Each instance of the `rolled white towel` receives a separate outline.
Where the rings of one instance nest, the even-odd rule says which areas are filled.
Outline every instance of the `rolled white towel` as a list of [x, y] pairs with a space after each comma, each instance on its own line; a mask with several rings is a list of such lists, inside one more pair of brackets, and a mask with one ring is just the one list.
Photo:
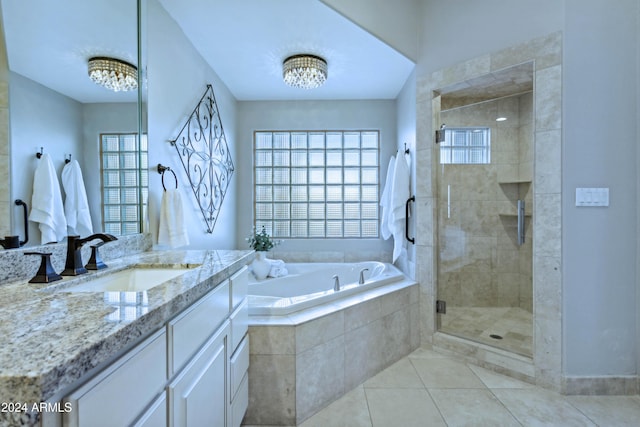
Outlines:
[[271, 264], [271, 268], [268, 276], [273, 278], [282, 277], [288, 275], [288, 271], [283, 260], [266, 259]]

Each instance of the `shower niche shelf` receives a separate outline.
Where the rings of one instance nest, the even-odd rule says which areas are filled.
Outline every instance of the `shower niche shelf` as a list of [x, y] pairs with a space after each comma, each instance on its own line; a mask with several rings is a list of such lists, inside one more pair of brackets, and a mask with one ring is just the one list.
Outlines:
[[527, 179], [515, 179], [513, 180], [500, 180], [499, 179], [498, 184], [503, 185], [512, 185], [527, 184], [531, 184], [533, 180]]

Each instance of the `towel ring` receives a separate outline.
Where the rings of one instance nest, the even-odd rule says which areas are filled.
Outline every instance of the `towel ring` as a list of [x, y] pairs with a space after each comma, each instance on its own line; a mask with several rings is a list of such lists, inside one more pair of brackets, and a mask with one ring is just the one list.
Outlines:
[[174, 177], [175, 183], [175, 187], [177, 190], [178, 186], [178, 182], [177, 177], [175, 173], [171, 168], [167, 166], [163, 166], [163, 165], [159, 163], [157, 167], [157, 170], [160, 175], [161, 173], [161, 177], [162, 185], [165, 192], [166, 188], [164, 180], [164, 176], [166, 171], [168, 171], [172, 173]]

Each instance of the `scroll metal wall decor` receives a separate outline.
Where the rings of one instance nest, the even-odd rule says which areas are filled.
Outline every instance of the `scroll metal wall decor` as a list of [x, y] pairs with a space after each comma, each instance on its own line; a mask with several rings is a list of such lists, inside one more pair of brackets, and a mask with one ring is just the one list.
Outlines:
[[177, 138], [171, 142], [180, 155], [180, 159], [206, 224], [207, 233], [212, 233], [234, 171], [234, 166], [229, 151], [212, 85], [208, 84], [204, 94], [180, 131]]

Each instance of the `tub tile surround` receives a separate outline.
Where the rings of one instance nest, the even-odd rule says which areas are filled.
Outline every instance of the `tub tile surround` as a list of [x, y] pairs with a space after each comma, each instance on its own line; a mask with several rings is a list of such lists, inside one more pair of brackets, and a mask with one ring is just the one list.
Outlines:
[[440, 114], [440, 97], [435, 94], [437, 90], [513, 66], [532, 61], [534, 65], [533, 126], [534, 141], [532, 151], [518, 154], [518, 161], [525, 164], [518, 172], [529, 171], [528, 160], [536, 160], [532, 166], [534, 186], [531, 196], [533, 207], [532, 253], [533, 257], [533, 317], [534, 329], [533, 358], [513, 364], [502, 363], [501, 359], [487, 360], [502, 352], [476, 345], [469, 355], [476, 363], [517, 376], [529, 377], [538, 384], [559, 391], [563, 389], [561, 341], [561, 275], [548, 274], [547, 265], [561, 266], [561, 146], [562, 118], [561, 110], [562, 34], [558, 32], [535, 40], [475, 58], [417, 79], [417, 162], [416, 167], [418, 183], [426, 179], [427, 185], [419, 184], [416, 205], [427, 206], [430, 202], [434, 208], [418, 216], [418, 221], [428, 223], [419, 227], [424, 230], [432, 229], [432, 234], [416, 242], [416, 258], [424, 261], [425, 266], [418, 266], [416, 279], [420, 284], [420, 322], [422, 343], [441, 344], [436, 328], [435, 300], [437, 293], [436, 277], [432, 271], [437, 271], [437, 228], [436, 175], [434, 133], [442, 122]]
[[417, 322], [418, 314], [418, 285], [414, 282], [407, 281], [382, 286], [344, 299], [285, 316], [251, 316], [249, 331], [251, 341], [250, 356], [249, 408], [243, 422], [250, 425], [296, 425], [391, 364], [410, 353], [419, 345]]
[[[168, 268], [200, 266], [176, 278], [145, 291], [148, 298], [139, 301], [134, 308], [137, 316], [108, 316], [120, 308], [106, 300], [103, 293], [69, 293], [58, 291], [42, 291], [43, 285], [28, 284], [24, 281], [16, 281], [0, 286], [0, 318], [9, 320], [0, 323], [0, 331], [4, 338], [4, 344], [0, 350], [0, 394], [5, 402], [38, 402], [59, 397], [84, 375], [112, 360], [117, 355], [160, 327], [169, 319], [223, 281], [249, 261], [253, 251], [235, 251], [213, 250], [209, 251], [169, 251], [140, 253], [109, 262], [112, 271], [129, 265], [142, 264]], [[70, 280], [87, 280], [90, 275], [108, 273], [108, 270], [54, 282], [51, 286], [63, 286]]]

